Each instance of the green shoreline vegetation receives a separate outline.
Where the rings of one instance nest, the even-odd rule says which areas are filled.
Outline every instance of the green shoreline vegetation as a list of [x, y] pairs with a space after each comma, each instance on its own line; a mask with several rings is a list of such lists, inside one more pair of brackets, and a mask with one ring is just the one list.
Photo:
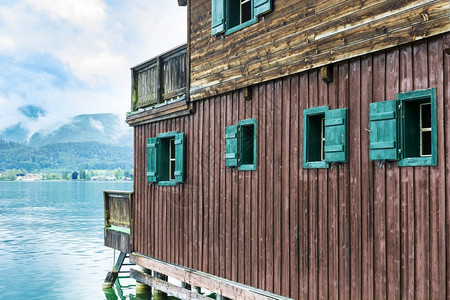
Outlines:
[[86, 170], [82, 169], [78, 170], [49, 170], [40, 171], [36, 170], [29, 172], [23, 169], [11, 169], [3, 171], [0, 171], [0, 181], [61, 181], [65, 180], [88, 181], [114, 181], [118, 180], [123, 181], [129, 181], [133, 180], [133, 170], [123, 170], [120, 168], [112, 170]]

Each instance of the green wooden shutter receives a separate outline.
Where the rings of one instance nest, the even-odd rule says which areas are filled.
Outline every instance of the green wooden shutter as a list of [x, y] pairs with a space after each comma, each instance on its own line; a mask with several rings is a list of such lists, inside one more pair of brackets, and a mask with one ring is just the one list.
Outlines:
[[387, 101], [370, 103], [369, 108], [370, 133], [369, 138], [369, 154], [370, 160], [398, 160], [398, 116], [399, 116], [398, 111], [397, 101], [393, 100]]
[[174, 173], [176, 182], [184, 182], [184, 138], [185, 134], [184, 133], [180, 133], [175, 135], [175, 141], [174, 139], [175, 149], [175, 168]]
[[225, 132], [225, 166], [227, 167], [231, 167], [238, 166], [238, 131], [239, 125], [233, 125], [231, 126], [227, 126]]
[[254, 0], [254, 7], [253, 5], [254, 12], [254, 16], [256, 17], [260, 15], [264, 14], [272, 10], [272, 0]]
[[348, 162], [348, 135], [347, 122], [348, 108], [343, 108], [341, 109], [337, 109], [325, 111], [325, 135], [324, 156], [325, 162]]
[[155, 138], [149, 138], [147, 142], [147, 182], [157, 182], [158, 180], [157, 165], [157, 152], [158, 147], [157, 146], [159, 142], [158, 138], [154, 137]]
[[225, 0], [212, 0], [212, 22], [211, 20], [212, 28], [212, 35], [215, 35], [221, 33], [225, 31]]

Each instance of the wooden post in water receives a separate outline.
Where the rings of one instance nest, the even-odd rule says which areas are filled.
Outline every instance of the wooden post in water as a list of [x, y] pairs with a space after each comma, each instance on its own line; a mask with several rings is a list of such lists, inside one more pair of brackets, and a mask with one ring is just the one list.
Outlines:
[[[136, 281], [136, 296], [140, 298], [147, 299], [151, 299], [152, 294], [152, 290], [151, 286], [145, 284], [140, 282]], [[148, 269], [142, 268], [141, 269], [143, 273], [151, 275], [152, 271]]]
[[[155, 288], [154, 289], [153, 294], [153, 298], [157, 300], [162, 300], [167, 299], [167, 294]], [[166, 275], [156, 272], [155, 271], [153, 276], [158, 279], [165, 281], [168, 281], [168, 277]]]

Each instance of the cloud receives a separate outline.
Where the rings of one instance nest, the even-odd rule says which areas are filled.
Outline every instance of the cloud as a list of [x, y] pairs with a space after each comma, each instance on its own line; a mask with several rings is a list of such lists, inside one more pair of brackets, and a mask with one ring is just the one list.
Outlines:
[[[0, 131], [19, 123], [32, 134], [41, 129], [51, 129], [68, 121], [72, 117], [79, 114], [110, 113], [120, 114], [125, 119], [125, 113], [130, 108], [130, 67], [149, 59], [186, 41], [186, 7], [178, 7], [177, 1], [141, 0], [127, 1], [101, 0], [18, 0], [0, 2]], [[29, 106], [39, 107], [46, 113], [30, 119], [21, 109]]]
[[101, 121], [95, 120], [91, 118], [89, 121], [91, 127], [96, 129], [101, 132], [104, 132], [104, 128]]
[[28, 4], [49, 17], [56, 20], [60, 19], [71, 23], [77, 26], [91, 30], [96, 28], [96, 26], [101, 26], [106, 16], [105, 10], [106, 6], [101, 0], [63, 0], [65, 1], [57, 0], [28, 0]]

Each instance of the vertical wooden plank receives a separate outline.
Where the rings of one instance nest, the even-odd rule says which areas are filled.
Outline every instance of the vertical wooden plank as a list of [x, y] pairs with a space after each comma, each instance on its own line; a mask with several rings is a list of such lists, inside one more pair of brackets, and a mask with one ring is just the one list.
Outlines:
[[270, 292], [274, 292], [274, 224], [274, 207], [273, 203], [274, 193], [274, 155], [273, 151], [274, 147], [274, 108], [275, 110], [274, 101], [277, 101], [274, 97], [274, 83], [270, 81], [267, 85], [266, 103], [267, 107], [266, 112], [267, 112], [266, 133], [266, 237], [266, 290]]
[[[162, 259], [166, 261], [170, 260], [170, 252], [171, 248], [168, 242], [170, 238], [170, 223], [171, 225], [170, 213], [168, 203], [168, 195], [166, 187], [162, 187], [158, 190], [160, 190], [160, 199], [162, 207], [161, 227], [162, 233], [162, 241], [161, 245]], [[162, 126], [162, 132], [168, 132], [168, 121], [164, 122], [161, 122]]]
[[216, 268], [214, 273], [223, 278], [223, 272], [224, 262], [222, 258], [221, 243], [223, 239], [222, 230], [223, 227], [221, 222], [223, 218], [221, 206], [222, 201], [221, 198], [221, 190], [220, 183], [224, 181], [221, 170], [222, 159], [221, 158], [220, 152], [222, 140], [224, 140], [224, 136], [222, 136], [221, 124], [223, 112], [221, 109], [221, 103], [223, 103], [223, 97], [216, 97], [215, 101], [214, 112], [215, 127], [213, 136], [214, 144], [214, 159], [215, 163], [213, 180], [214, 184], [214, 195], [213, 199], [214, 207], [214, 233], [215, 239], [214, 246], [214, 260], [213, 264]]
[[[161, 248], [162, 250], [161, 239], [162, 241], [161, 235], [162, 237], [161, 221], [162, 207], [160, 206], [161, 200], [160, 202], [161, 196], [161, 189], [160, 189], [155, 186], [155, 200], [154, 198], [156, 214], [155, 223], [156, 234], [155, 235], [155, 242], [157, 249], [156, 253], [157, 257], [162, 257], [162, 253]], [[155, 124], [155, 136], [160, 133], [161, 124], [159, 124], [161, 123]]]
[[[245, 214], [245, 223], [244, 238], [245, 242], [244, 247], [244, 253], [245, 268], [244, 266], [245, 278], [244, 283], [249, 285], [251, 284], [252, 266], [252, 248], [251, 250], [252, 242], [251, 243], [252, 235], [252, 215], [251, 211], [252, 197], [252, 179], [253, 171], [245, 171], [243, 172], [245, 184], [244, 200]], [[244, 119], [248, 119], [252, 117], [252, 112], [251, 101], [245, 100], [243, 93], [241, 90], [241, 102], [242, 100], [245, 107]]]
[[[147, 188], [145, 184], [141, 188], [141, 193], [143, 197], [142, 201], [141, 202], [142, 207], [141, 208], [141, 216], [140, 218], [142, 223], [141, 234], [142, 234], [141, 241], [141, 247], [143, 252], [146, 253], [147, 251], [147, 246], [146, 242], [145, 237], [147, 233], [147, 227], [144, 225], [146, 220], [145, 220], [147, 208], [148, 206], [146, 195]], [[148, 132], [148, 128], [143, 127], [141, 131], [141, 143], [140, 148], [144, 150], [145, 151], [141, 151], [144, 153], [145, 161], [147, 161], [146, 141]], [[146, 182], [146, 170], [143, 170], [143, 177], [142, 175], [143, 182]]]
[[[232, 183], [232, 169], [226, 167], [226, 191], [225, 195], [226, 199], [225, 221], [226, 219], [226, 237], [225, 235], [226, 243], [226, 278], [234, 280], [235, 276], [234, 277], [233, 267], [235, 263], [234, 258], [235, 253], [233, 247], [233, 239], [232, 235], [234, 226], [234, 217], [232, 208], [234, 199], [232, 196], [232, 191], [234, 187]], [[233, 124], [233, 98], [231, 93], [226, 95], [226, 117], [225, 126], [229, 126]], [[225, 156], [221, 156], [221, 160], [223, 160]], [[222, 146], [222, 151], [224, 151], [223, 148]]]
[[210, 120], [209, 131], [209, 148], [208, 165], [209, 169], [207, 178], [209, 186], [209, 192], [208, 199], [209, 205], [208, 220], [209, 240], [209, 244], [207, 245], [209, 254], [209, 260], [208, 273], [215, 274], [215, 267], [216, 267], [214, 254], [215, 254], [216, 241], [215, 226], [216, 226], [215, 219], [215, 200], [214, 181], [217, 180], [215, 172], [215, 164], [218, 162], [214, 159], [215, 157], [215, 147], [214, 147], [216, 138], [215, 131], [215, 120], [214, 116], [215, 102], [217, 97], [209, 99], [209, 111], [208, 116]]
[[187, 266], [193, 269], [194, 237], [194, 225], [195, 221], [194, 216], [196, 215], [194, 209], [194, 192], [196, 188], [194, 183], [197, 172], [194, 157], [195, 157], [194, 144], [195, 144], [194, 140], [196, 131], [194, 131], [194, 123], [195, 115], [193, 115], [188, 118], [188, 124], [189, 136], [187, 141], [188, 151], [187, 155], [188, 157], [188, 166], [187, 171], [189, 174], [189, 179], [187, 188], [188, 196], [188, 204], [186, 208], [187, 219], [188, 221], [186, 228], [188, 232], [187, 235], [187, 241], [188, 245], [187, 250]]
[[[401, 247], [401, 293], [410, 299], [415, 298], [415, 279], [416, 275], [415, 270], [415, 223], [414, 214], [415, 210], [414, 199], [414, 168], [403, 168], [401, 171], [401, 192], [402, 196], [401, 209], [401, 227], [402, 225], [401, 238], [402, 242]], [[413, 66], [412, 45], [406, 45], [401, 47], [400, 48], [400, 92], [411, 91], [413, 88]]]
[[361, 269], [362, 277], [362, 299], [374, 300], [374, 287], [373, 232], [374, 228], [373, 219], [373, 165], [369, 158], [369, 147], [368, 143], [369, 137], [369, 133], [367, 129], [369, 128], [369, 104], [372, 99], [372, 76], [373, 72], [372, 61], [372, 56], [368, 55], [361, 59], [361, 121], [360, 125], [361, 139], [361, 182], [362, 188], [361, 192], [362, 224], [362, 265]]
[[[308, 170], [302, 168], [299, 174], [299, 196], [300, 196], [298, 212], [299, 220], [299, 262], [299, 299], [307, 299], [309, 295], [309, 278], [308, 261], [309, 257], [308, 248], [309, 241], [308, 228]], [[303, 110], [309, 107], [308, 101], [309, 95], [309, 85], [308, 72], [304, 72], [300, 74], [300, 104], [301, 108], [299, 112], [300, 123], [300, 132], [303, 132]], [[299, 157], [299, 166], [302, 166], [302, 154]], [[304, 151], [301, 141], [299, 144], [301, 150]]]
[[[328, 265], [329, 269], [328, 274], [328, 289], [329, 293], [328, 295], [330, 299], [339, 299], [339, 223], [338, 225], [339, 217], [338, 194], [339, 189], [338, 178], [338, 168], [333, 168], [328, 171], [328, 213]], [[330, 83], [328, 89], [328, 103], [332, 109], [338, 106], [339, 69], [337, 63], [333, 67], [333, 82]]]
[[[444, 61], [443, 84], [444, 89], [443, 93], [444, 101], [444, 122], [445, 120], [444, 127], [445, 132], [444, 139], [440, 142], [445, 145], [445, 161], [441, 163], [440, 159], [444, 156], [439, 156], [439, 165], [443, 164], [445, 167], [445, 186], [444, 190], [446, 195], [444, 200], [446, 209], [443, 213], [444, 215], [446, 231], [445, 230], [446, 238], [445, 244], [446, 258], [446, 290], [447, 296], [450, 292], [450, 248], [448, 244], [448, 228], [450, 228], [450, 206], [448, 202], [450, 199], [449, 195], [450, 191], [450, 127], [449, 123], [450, 117], [450, 54], [444, 54]], [[450, 48], [450, 32], [443, 35], [443, 48], [446, 49]]]
[[[238, 175], [238, 181], [237, 185], [238, 189], [238, 198], [237, 196], [238, 204], [238, 257], [238, 282], [245, 283], [246, 268], [245, 249], [245, 244], [246, 228], [245, 224], [246, 214], [245, 206], [246, 198], [246, 191], [245, 172], [237, 170], [237, 168], [235, 168]], [[238, 120], [245, 120], [245, 101], [242, 94], [242, 91], [237, 91], [236, 94], [239, 107], [238, 112]], [[238, 121], [234, 123], [235, 125]]]
[[141, 171], [142, 165], [138, 162], [143, 159], [143, 152], [140, 147], [141, 142], [140, 141], [141, 138], [139, 133], [142, 127], [135, 127], [134, 130], [134, 167], [134, 174], [133, 187], [135, 194], [134, 217], [134, 226], [133, 230], [134, 234], [133, 246], [137, 251], [141, 251], [140, 244], [141, 246], [141, 236], [140, 232], [141, 224], [140, 212], [141, 200], [140, 187], [141, 189], [142, 185], [141, 181], [143, 176]]
[[282, 142], [280, 143], [281, 147], [281, 221], [281, 258], [282, 262], [281, 267], [281, 295], [285, 296], [289, 296], [290, 286], [290, 282], [289, 278], [290, 274], [290, 243], [291, 245], [290, 237], [291, 233], [290, 218], [290, 167], [292, 148], [290, 142], [290, 133], [291, 129], [290, 125], [291, 111], [290, 113], [291, 93], [290, 77], [284, 77], [282, 84], [282, 107], [281, 112], [282, 116], [281, 121], [281, 132]]
[[[386, 168], [386, 244], [387, 258], [386, 262], [387, 266], [387, 295], [389, 299], [400, 299], [400, 209], [400, 185], [399, 168], [395, 166]], [[396, 99], [399, 89], [399, 50], [396, 48], [391, 50], [386, 51], [386, 100]]]
[[[429, 219], [429, 167], [414, 167], [414, 183], [416, 199], [415, 200], [415, 217], [417, 226], [416, 229], [416, 287], [416, 297], [420, 299], [429, 299], [430, 277], [429, 266], [430, 262], [429, 243], [430, 242]], [[413, 54], [414, 60], [413, 64], [414, 84], [414, 89], [423, 89], [428, 87], [428, 73], [427, 44], [426, 40], [421, 41], [413, 44]]]
[[[148, 192], [147, 198], [142, 199], [150, 209], [149, 215], [150, 221], [150, 228], [144, 226], [144, 224], [141, 224], [142, 228], [141, 231], [143, 235], [143, 239], [148, 236], [150, 236], [150, 244], [151, 242], [150, 252], [154, 255], [156, 255], [156, 236], [155, 227], [156, 229], [155, 222], [157, 213], [155, 204], [156, 200], [156, 190], [155, 185], [151, 185], [146, 182], [146, 167], [144, 166], [142, 171], [143, 175], [143, 182], [142, 189]], [[144, 136], [143, 145], [145, 145], [147, 138], [157, 136], [156, 131], [156, 125], [150, 126], [149, 124], [146, 128], [146, 132], [147, 132]], [[144, 155], [146, 158], [146, 151], [144, 151]], [[147, 146], [143, 146], [145, 150]]]
[[290, 126], [291, 136], [291, 142], [290, 146], [291, 150], [290, 161], [290, 205], [290, 239], [291, 237], [290, 248], [290, 298], [299, 299], [298, 289], [299, 255], [298, 256], [299, 246], [299, 240], [298, 207], [299, 198], [298, 187], [299, 174], [300, 170], [299, 160], [299, 156], [301, 156], [299, 145], [301, 135], [299, 129], [299, 97], [298, 93], [299, 87], [299, 77], [296, 75], [291, 78], [290, 102], [291, 108]]
[[[328, 169], [318, 169], [318, 201], [317, 205], [318, 213], [318, 223], [317, 221], [318, 229], [317, 228], [318, 235], [318, 299], [329, 299], [328, 292]], [[328, 105], [328, 84], [319, 78], [318, 83], [318, 106]], [[331, 107], [332, 109], [336, 107]]]
[[209, 249], [210, 243], [208, 226], [209, 228], [209, 168], [210, 156], [209, 149], [210, 145], [209, 138], [209, 124], [210, 126], [209, 110], [210, 100], [205, 100], [207, 101], [202, 101], [202, 115], [203, 121], [202, 128], [200, 131], [202, 138], [202, 143], [200, 147], [201, 159], [201, 182], [200, 187], [202, 206], [204, 206], [200, 209], [202, 216], [200, 222], [202, 222], [202, 234], [203, 238], [202, 243], [202, 249], [201, 268], [207, 272], [209, 267]]
[[[232, 242], [232, 281], [238, 281], [240, 275], [238, 275], [239, 269], [239, 242], [239, 200], [238, 187], [239, 179], [237, 170], [234, 168], [230, 168], [229, 170], [232, 174], [231, 180], [232, 192], [231, 200], [232, 204], [232, 216], [231, 214], [232, 226], [231, 236]], [[232, 92], [232, 102], [233, 102], [231, 114], [231, 123], [228, 123], [228, 125], [235, 125], [238, 123], [239, 113], [239, 96], [237, 92]]]
[[220, 193], [219, 197], [220, 211], [219, 219], [220, 225], [220, 238], [219, 242], [220, 260], [220, 276], [224, 278], [229, 278], [227, 270], [227, 264], [229, 260], [228, 253], [227, 251], [229, 247], [228, 240], [226, 239], [227, 233], [227, 202], [229, 202], [226, 191], [228, 189], [227, 180], [227, 176], [225, 167], [224, 162], [224, 149], [225, 145], [224, 142], [225, 136], [224, 136], [227, 113], [227, 100], [228, 96], [222, 96], [220, 100], [220, 120], [219, 131], [220, 140], [217, 159], [220, 161]]
[[349, 157], [350, 179], [349, 191], [350, 199], [349, 207], [350, 215], [350, 244], [351, 248], [350, 255], [350, 281], [351, 285], [350, 296], [351, 299], [362, 299], [361, 288], [361, 282], [363, 279], [363, 275], [361, 272], [361, 238], [362, 234], [361, 227], [361, 192], [362, 188], [361, 181], [361, 107], [361, 60], [358, 58], [350, 61], [349, 66], [349, 129], [348, 131], [349, 135]]
[[193, 133], [196, 138], [196, 142], [193, 143], [193, 168], [195, 168], [193, 171], [193, 196], [192, 200], [193, 204], [193, 212], [192, 216], [193, 222], [193, 245], [192, 264], [194, 269], [199, 269], [199, 246], [201, 238], [199, 237], [200, 227], [199, 221], [200, 219], [200, 214], [199, 210], [200, 206], [200, 198], [199, 190], [200, 186], [199, 181], [199, 172], [200, 174], [199, 161], [200, 163], [199, 154], [200, 135], [199, 126], [200, 120], [199, 120], [201, 112], [200, 110], [201, 106], [198, 101], [196, 104], [196, 112], [193, 116]]
[[[339, 166], [339, 249], [340, 247], [339, 256], [340, 263], [339, 266], [339, 276], [341, 285], [339, 290], [341, 299], [350, 299], [350, 257], [351, 253], [350, 253], [349, 218], [349, 164], [344, 164]], [[349, 66], [348, 61], [339, 64], [339, 93], [338, 100], [340, 108], [348, 107], [349, 77]]]
[[[318, 169], [310, 169], [308, 172], [308, 203], [309, 211], [308, 209], [309, 245], [309, 293], [309, 297], [314, 298], [318, 298], [318, 234], [317, 230], [318, 226], [318, 213], [317, 209], [318, 197]], [[318, 106], [318, 70], [312, 70], [308, 72], [309, 74], [309, 106], [310, 108]]]
[[446, 273], [445, 254], [446, 241], [445, 230], [445, 202], [446, 198], [445, 183], [445, 167], [446, 163], [445, 148], [445, 143], [444, 114], [445, 108], [444, 103], [444, 66], [443, 37], [439, 36], [434, 38], [429, 39], [428, 45], [429, 67], [429, 86], [437, 88], [437, 115], [438, 155], [438, 167], [430, 167], [430, 227], [431, 239], [430, 246], [431, 250], [430, 255], [430, 268], [431, 274], [430, 279], [431, 283], [430, 292], [431, 299], [444, 299], [446, 296], [445, 285], [446, 287]]
[[281, 244], [282, 240], [281, 239], [282, 232], [281, 231], [282, 222], [281, 217], [281, 188], [282, 190], [281, 181], [281, 142], [282, 130], [281, 126], [282, 114], [282, 90], [283, 86], [281, 80], [276, 80], [274, 84], [274, 96], [273, 100], [274, 105], [273, 134], [274, 139], [273, 152], [273, 209], [273, 214], [274, 220], [273, 227], [274, 233], [273, 237], [274, 245], [274, 293], [281, 294], [281, 277], [282, 272], [281, 250], [282, 252]]
[[[259, 177], [258, 177], [261, 166], [261, 154], [259, 144], [257, 144], [257, 171], [252, 172], [251, 185], [251, 197], [252, 201], [251, 206], [251, 246], [250, 253], [252, 264], [251, 268], [252, 272], [251, 277], [251, 286], [258, 287], [259, 272], [260, 268], [259, 251], [259, 240], [260, 236], [258, 234], [259, 226], [259, 217], [263, 211], [262, 211], [260, 206], [258, 205], [260, 192]], [[257, 119], [257, 125], [261, 121], [259, 113], [260, 108], [259, 105], [259, 90], [257, 86], [253, 86], [252, 89], [251, 112], [251, 117]], [[257, 135], [257, 143], [258, 143], [263, 133], [260, 127], [258, 125], [256, 129]]]
[[183, 224], [184, 238], [184, 246], [182, 250], [184, 254], [183, 265], [189, 268], [192, 268], [191, 260], [192, 254], [192, 241], [191, 237], [192, 231], [192, 218], [191, 218], [193, 214], [191, 200], [192, 202], [193, 172], [192, 160], [193, 154], [193, 138], [192, 121], [194, 117], [190, 116], [185, 118], [185, 135], [186, 139], [185, 143], [186, 150], [185, 154], [186, 162], [185, 168], [187, 174], [185, 183], [183, 186], [183, 208], [182, 212], [184, 220]]
[[[385, 214], [386, 210], [385, 205], [385, 167], [380, 168], [378, 163], [375, 163], [374, 172], [374, 185], [375, 189], [374, 206], [374, 265], [375, 287], [375, 299], [386, 299], [386, 225]], [[373, 61], [373, 70], [374, 74], [373, 83], [373, 100], [374, 102], [386, 100], [385, 95], [385, 52], [374, 54]]]
[[259, 259], [260, 268], [259, 269], [259, 288], [265, 290], [266, 290], [266, 242], [265, 238], [266, 234], [266, 179], [266, 159], [267, 155], [266, 148], [266, 134], [267, 130], [266, 115], [267, 114], [266, 107], [267, 103], [266, 94], [266, 84], [260, 84], [258, 93], [259, 100], [259, 111], [258, 130], [259, 134], [258, 145], [258, 152], [260, 158], [258, 171], [259, 185], [259, 216], [260, 214], [259, 223], [259, 237], [258, 241]]

